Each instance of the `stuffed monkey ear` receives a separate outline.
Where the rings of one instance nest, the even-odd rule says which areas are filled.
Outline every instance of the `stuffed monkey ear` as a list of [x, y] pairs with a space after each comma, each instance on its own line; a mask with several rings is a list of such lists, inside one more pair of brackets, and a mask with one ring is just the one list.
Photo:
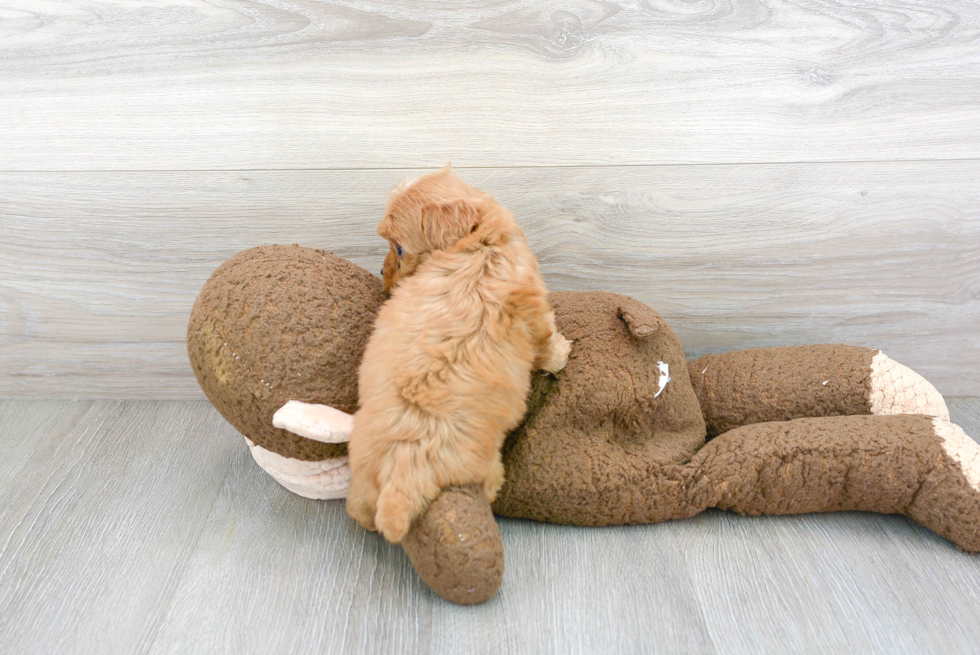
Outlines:
[[646, 338], [660, 331], [661, 327], [666, 326], [659, 314], [644, 304], [633, 299], [629, 299], [618, 308], [618, 315], [626, 324], [631, 334], [635, 337], [641, 339]]
[[474, 230], [480, 224], [480, 210], [472, 200], [466, 199], [457, 199], [435, 203], [427, 203], [423, 206], [421, 214], [421, 231], [433, 250], [439, 250], [447, 248], [453, 245], [460, 239]]

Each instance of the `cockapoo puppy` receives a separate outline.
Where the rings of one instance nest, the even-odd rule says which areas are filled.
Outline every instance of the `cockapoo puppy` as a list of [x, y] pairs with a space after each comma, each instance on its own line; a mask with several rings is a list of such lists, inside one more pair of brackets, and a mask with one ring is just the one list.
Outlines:
[[348, 513], [367, 529], [376, 529], [390, 542], [399, 543], [413, 524], [444, 487], [480, 483], [491, 502], [505, 479], [500, 453], [506, 434], [517, 426], [525, 413], [532, 369], [559, 372], [566, 363], [571, 344], [558, 333], [536, 260], [512, 215], [487, 195], [453, 176], [447, 168], [394, 188], [378, 233], [392, 244], [384, 265], [384, 289], [392, 294], [380, 309], [359, 370], [359, 406], [348, 446], [352, 479], [347, 501]]

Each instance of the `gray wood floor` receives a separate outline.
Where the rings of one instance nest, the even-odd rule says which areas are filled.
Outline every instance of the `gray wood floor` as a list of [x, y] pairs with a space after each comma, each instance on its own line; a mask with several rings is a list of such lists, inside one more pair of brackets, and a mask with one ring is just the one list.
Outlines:
[[[751, 518], [715, 511], [687, 520], [658, 525], [589, 529], [502, 520], [508, 565], [503, 586], [496, 598], [479, 607], [457, 607], [432, 594], [415, 576], [402, 552], [352, 524], [339, 501], [307, 501], [283, 490], [252, 463], [240, 436], [203, 401], [0, 401], [0, 653], [586, 653], [591, 652], [738, 653], [780, 652], [975, 653], [980, 639], [980, 560], [901, 517], [854, 513]], [[980, 433], [980, 398], [951, 399], [952, 418], [975, 437]]]

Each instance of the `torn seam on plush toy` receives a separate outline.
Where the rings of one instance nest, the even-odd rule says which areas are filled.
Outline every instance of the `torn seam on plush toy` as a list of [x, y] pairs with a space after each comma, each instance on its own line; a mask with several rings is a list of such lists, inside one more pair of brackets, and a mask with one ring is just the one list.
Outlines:
[[658, 361], [660, 376], [658, 382], [659, 388], [654, 397], [655, 398], [659, 397], [671, 379], [669, 373], [669, 366], [666, 362]]

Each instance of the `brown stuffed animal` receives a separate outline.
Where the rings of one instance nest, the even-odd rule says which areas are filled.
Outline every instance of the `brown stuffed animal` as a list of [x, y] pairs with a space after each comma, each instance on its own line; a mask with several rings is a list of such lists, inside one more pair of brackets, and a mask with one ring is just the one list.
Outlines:
[[[509, 437], [503, 453], [507, 477], [492, 510], [501, 515], [580, 525], [647, 523], [691, 516], [713, 506], [751, 515], [851, 510], [905, 514], [970, 552], [980, 552], [980, 447], [949, 420], [944, 400], [926, 380], [873, 349], [830, 345], [761, 349], [706, 356], [688, 363], [674, 333], [656, 312], [632, 298], [601, 292], [551, 293], [558, 328], [575, 343], [564, 372], [535, 376], [525, 421]], [[189, 356], [198, 379], [211, 402], [245, 437], [257, 462], [288, 489], [311, 498], [343, 498], [349, 476], [344, 445], [357, 404], [357, 366], [382, 297], [380, 280], [351, 263], [325, 252], [296, 246], [266, 246], [239, 253], [216, 270], [195, 303], [188, 331]], [[445, 489], [402, 543], [418, 573], [435, 592], [458, 603], [477, 603], [493, 597], [503, 577], [503, 552], [500, 532], [479, 488]]]

